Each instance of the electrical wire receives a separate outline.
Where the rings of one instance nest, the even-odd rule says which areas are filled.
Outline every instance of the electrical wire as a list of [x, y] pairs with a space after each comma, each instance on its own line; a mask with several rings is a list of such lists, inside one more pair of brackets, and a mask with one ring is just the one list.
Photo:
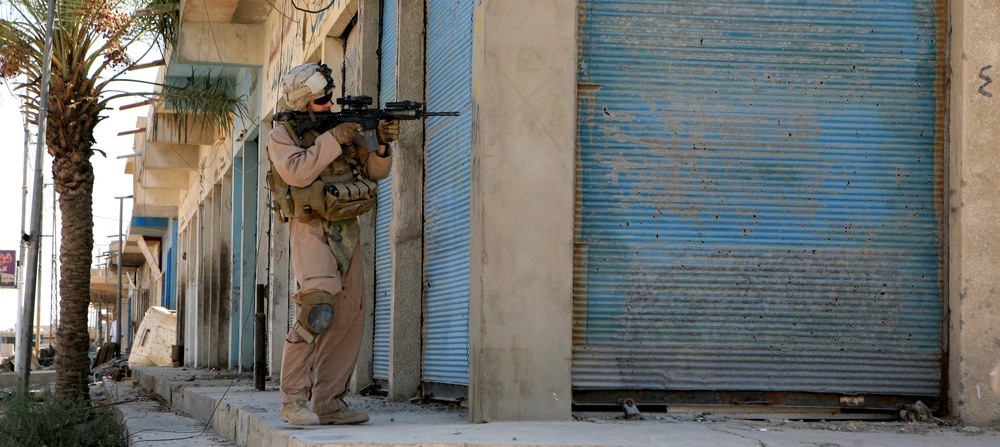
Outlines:
[[300, 7], [296, 4], [295, 0], [291, 0], [292, 6], [297, 10], [308, 13], [313, 14], [317, 14], [325, 11], [332, 7], [337, 0], [331, 0], [327, 5], [320, 9], [316, 10], [311, 10]]
[[[205, 424], [201, 431], [194, 435], [185, 437], [154, 439], [142, 439], [143, 442], [151, 442], [174, 441], [191, 439], [199, 437], [205, 434], [209, 427], [226, 395], [238, 379], [239, 378], [234, 378], [226, 389], [226, 390], [217, 402], [209, 419]], [[147, 431], [151, 431], [163, 433], [179, 434], [190, 433], [195, 433], [193, 432], [181, 432], [165, 430], [147, 429], [127, 434], [130, 438], [135, 435]]]

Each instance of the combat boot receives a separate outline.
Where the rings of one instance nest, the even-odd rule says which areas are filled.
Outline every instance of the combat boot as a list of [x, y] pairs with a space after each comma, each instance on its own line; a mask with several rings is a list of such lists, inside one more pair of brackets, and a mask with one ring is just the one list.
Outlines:
[[342, 409], [332, 412], [319, 415], [319, 422], [324, 425], [334, 425], [357, 424], [363, 423], [369, 421], [369, 416], [366, 412], [357, 410], [352, 410], [347, 407], [342, 408]]
[[280, 412], [280, 417], [283, 422], [301, 426], [316, 425], [320, 423], [319, 417], [305, 406], [305, 402], [301, 402], [283, 403]]

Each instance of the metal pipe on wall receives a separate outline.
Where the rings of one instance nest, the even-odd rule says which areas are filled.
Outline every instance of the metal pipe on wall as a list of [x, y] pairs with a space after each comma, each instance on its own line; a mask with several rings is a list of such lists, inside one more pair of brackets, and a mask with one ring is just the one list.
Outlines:
[[266, 366], [267, 362], [265, 340], [265, 304], [266, 288], [264, 284], [256, 284], [255, 322], [254, 343], [254, 375], [255, 389], [261, 391], [265, 391]]

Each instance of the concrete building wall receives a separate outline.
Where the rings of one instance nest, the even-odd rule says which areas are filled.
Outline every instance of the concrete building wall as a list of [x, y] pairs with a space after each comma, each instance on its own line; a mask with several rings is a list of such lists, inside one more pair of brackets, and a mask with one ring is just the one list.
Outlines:
[[[484, 1], [476, 6], [474, 83], [473, 204], [470, 376], [470, 404], [474, 421], [567, 417], [558, 405], [532, 396], [569, 397], [569, 346], [558, 346], [569, 337], [561, 332], [571, 311], [558, 297], [570, 298], [570, 289], [562, 290], [559, 279], [570, 273], [558, 271], [573, 265], [558, 243], [572, 241], [571, 212], [553, 213], [561, 204], [573, 202], [572, 190], [560, 192], [559, 185], [573, 185], [572, 158], [562, 158], [558, 136], [545, 135], [539, 127], [566, 136], [559, 122], [537, 127], [542, 120], [568, 116], [567, 126], [575, 127], [575, 103], [558, 101], [575, 97], [575, 91], [559, 89], [575, 85], [575, 29], [566, 30], [553, 24], [576, 25], [576, 2], [531, 3]], [[947, 161], [947, 299], [949, 335], [946, 386], [952, 414], [973, 425], [1000, 425], [1000, 389], [993, 388], [1000, 359], [1000, 288], [1000, 238], [996, 238], [1000, 199], [1000, 168], [996, 155], [1000, 139], [1000, 86], [992, 82], [1000, 79], [1000, 37], [991, 31], [1000, 15], [1000, 3], [980, 0], [950, 2], [948, 54], [946, 153]], [[512, 230], [522, 221], [546, 223], [531, 228], [546, 237], [520, 245], [526, 234]], [[553, 155], [568, 167], [545, 170], [544, 158], [536, 154]], [[523, 115], [530, 105], [541, 111], [534, 120], [506, 114], [512, 109]], [[526, 308], [553, 320], [534, 322], [518, 309]], [[521, 186], [547, 193], [526, 202]], [[523, 148], [532, 148], [535, 160], [525, 164]], [[528, 338], [547, 341], [544, 347], [522, 341]], [[572, 155], [575, 128], [570, 130], [568, 147]], [[553, 176], [553, 184], [534, 183], [546, 176]], [[521, 171], [535, 175], [527, 177], [511, 175]], [[546, 360], [532, 361], [544, 353]], [[537, 25], [525, 18], [538, 18]], [[528, 385], [532, 392], [519, 392]]]
[[181, 203], [178, 212], [182, 233], [189, 243], [179, 262], [189, 275], [181, 281], [186, 282], [185, 308], [178, 316], [184, 326], [184, 364], [200, 367], [219, 368], [228, 365], [228, 327], [230, 323], [230, 301], [232, 258], [230, 254], [231, 242], [232, 207], [228, 205], [232, 197], [232, 180], [228, 174], [232, 166], [232, 145], [229, 139], [222, 139], [214, 145], [199, 145], [199, 165], [192, 168], [189, 187], [181, 193]]
[[953, 414], [973, 425], [1000, 425], [1000, 390], [990, 388], [991, 371], [1000, 359], [1000, 277], [1000, 239], [997, 235], [1000, 211], [1000, 132], [1000, 86], [992, 81], [1000, 79], [1000, 36], [995, 31], [1000, 15], [1000, 3], [989, 0], [956, 0], [951, 3], [950, 67], [948, 141], [946, 148], [948, 155], [948, 261], [949, 347], [948, 390]]
[[[482, 0], [476, 3], [474, 37], [471, 252], [470, 305], [470, 410], [475, 421], [569, 419], [571, 407], [572, 252], [576, 121], [577, 1]], [[948, 1], [948, 71], [946, 136], [947, 264], [946, 296], [948, 309], [947, 388], [951, 413], [974, 425], [1000, 425], [1000, 394], [990, 387], [990, 371], [1000, 358], [1000, 301], [996, 284], [1000, 276], [1000, 244], [995, 225], [1000, 207], [1000, 167], [993, 152], [1000, 144], [1000, 87], [992, 81], [1000, 78], [1000, 39], [992, 29], [1000, 15], [1000, 3], [983, 0]], [[402, 211], [395, 214], [392, 230], [394, 289], [390, 394], [401, 400], [419, 384], [420, 348], [413, 335], [419, 334], [421, 219]], [[308, 23], [284, 2], [279, 2], [265, 25], [268, 53], [262, 83], [262, 140], [266, 140], [267, 120], [276, 106], [280, 75], [309, 55], [324, 54], [325, 37], [338, 37], [357, 7], [363, 11], [378, 2], [356, 0], [337, 3], [342, 12]], [[295, 287], [288, 278], [287, 237], [276, 223], [269, 233], [271, 252], [271, 375], [277, 378], [281, 342], [287, 329], [287, 296]], [[419, 192], [403, 189], [403, 179], [419, 180], [422, 170], [421, 137], [413, 123], [403, 123], [392, 195], [399, 201], [420, 200]], [[400, 71], [422, 72], [423, 59], [402, 56], [423, 49], [409, 46], [424, 40], [420, 22], [405, 12], [421, 9], [404, 0], [400, 7]], [[203, 192], [202, 175], [194, 175], [181, 210], [182, 227], [195, 214]], [[398, 97], [420, 100], [423, 85], [405, 84], [401, 72]], [[362, 19], [359, 26], [374, 27], [373, 22]]]

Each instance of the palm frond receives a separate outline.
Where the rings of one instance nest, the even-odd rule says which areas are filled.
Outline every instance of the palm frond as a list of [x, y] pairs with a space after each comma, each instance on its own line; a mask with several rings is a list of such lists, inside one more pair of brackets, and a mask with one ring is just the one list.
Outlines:
[[136, 11], [135, 18], [136, 23], [142, 29], [147, 30], [151, 37], [157, 44], [161, 54], [166, 54], [166, 48], [176, 47], [180, 20], [179, 0], [152, 0], [143, 8]]
[[237, 96], [232, 87], [235, 83], [223, 74], [216, 76], [196, 76], [193, 71], [190, 76], [184, 78], [182, 82], [174, 84], [165, 84], [160, 94], [167, 108], [176, 110], [181, 113], [180, 126], [185, 128], [192, 123], [199, 123], [203, 129], [214, 127], [231, 130], [237, 115], [245, 118], [249, 116], [249, 110], [246, 98]]
[[[190, 76], [182, 82], [151, 86], [151, 91], [107, 94], [111, 84], [128, 81], [122, 78], [136, 62], [127, 53], [138, 41], [148, 44], [143, 57], [157, 47], [162, 55], [176, 43], [179, 23], [179, 0], [58, 0], [56, 12], [57, 21], [53, 36], [52, 75], [74, 82], [88, 78], [89, 88], [83, 90], [102, 96], [101, 107], [106, 107], [109, 101], [124, 96], [136, 96], [163, 100], [166, 106], [183, 112], [184, 124], [199, 123], [204, 127], [215, 126], [231, 131], [235, 116], [249, 116], [246, 98], [238, 97], [230, 86], [234, 84], [224, 76]], [[0, 21], [0, 81], [21, 79], [17, 86], [26, 110], [37, 116], [47, 5], [47, 0], [14, 0], [9, 2], [10, 8]]]

